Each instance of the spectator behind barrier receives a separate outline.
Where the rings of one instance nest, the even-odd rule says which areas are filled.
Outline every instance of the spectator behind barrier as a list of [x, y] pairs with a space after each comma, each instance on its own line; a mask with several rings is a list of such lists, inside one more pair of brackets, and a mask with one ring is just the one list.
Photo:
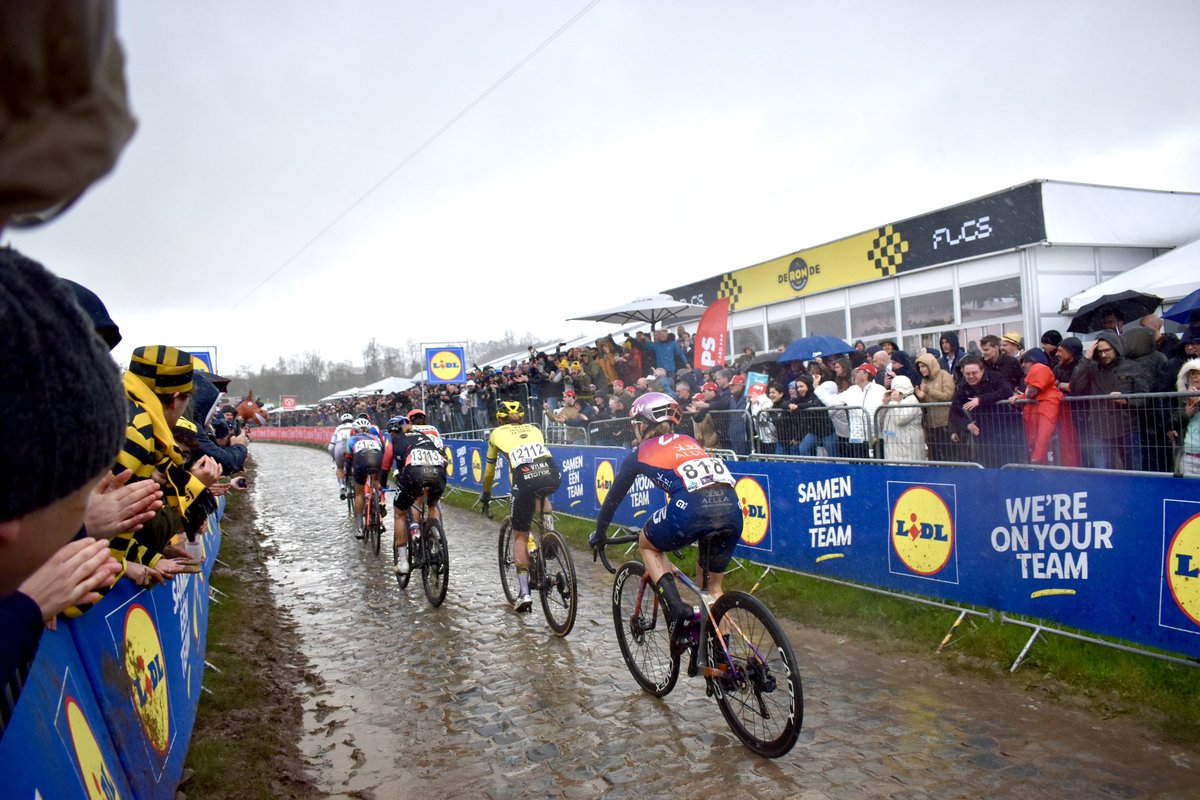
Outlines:
[[34, 656], [45, 620], [76, 600], [92, 598], [95, 587], [110, 584], [114, 572], [103, 543], [86, 538], [67, 545], [80, 529], [92, 490], [107, 472], [120, 446], [126, 414], [117, 370], [90, 320], [82, 313], [70, 288], [39, 264], [8, 248], [0, 250], [0, 325], [11, 345], [0, 349], [0, 429], [3, 445], [0, 451], [0, 723], [7, 723], [25, 671]]
[[[1200, 397], [1183, 398], [1176, 414], [1170, 436], [1179, 443], [1177, 472], [1183, 476], [1200, 477], [1200, 412]], [[1176, 386], [1178, 392], [1185, 393], [1200, 392], [1200, 358], [1194, 358], [1185, 362], [1179, 372]]]

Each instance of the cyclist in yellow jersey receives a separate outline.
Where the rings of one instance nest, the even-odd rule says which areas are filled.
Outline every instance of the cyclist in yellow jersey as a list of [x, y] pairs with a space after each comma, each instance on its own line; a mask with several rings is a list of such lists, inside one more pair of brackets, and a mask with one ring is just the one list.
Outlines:
[[558, 464], [546, 446], [540, 429], [535, 425], [523, 423], [524, 413], [519, 402], [503, 401], [498, 404], [497, 417], [498, 427], [494, 428], [489, 438], [481, 501], [484, 514], [489, 516], [490, 493], [495, 477], [496, 460], [501, 452], [509, 461], [513, 500], [512, 509], [513, 549], [519, 586], [519, 595], [515, 607], [518, 612], [528, 612], [532, 607], [528, 574], [528, 540], [536, 499], [544, 496], [547, 511], [549, 507], [548, 496], [558, 489], [561, 479]]

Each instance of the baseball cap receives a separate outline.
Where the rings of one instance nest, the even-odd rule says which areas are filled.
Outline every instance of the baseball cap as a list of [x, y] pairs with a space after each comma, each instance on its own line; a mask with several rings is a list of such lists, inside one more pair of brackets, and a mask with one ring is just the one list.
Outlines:
[[714, 383], [710, 382], [705, 382], [701, 387], [701, 391], [718, 391], [719, 387]]
[[866, 372], [873, 378], [877, 375], [877, 370], [874, 365], [869, 362], [864, 362], [864, 363], [854, 368], [854, 369]]
[[744, 376], [739, 374], [732, 377], [730, 381], [730, 385], [743, 385], [747, 382]]

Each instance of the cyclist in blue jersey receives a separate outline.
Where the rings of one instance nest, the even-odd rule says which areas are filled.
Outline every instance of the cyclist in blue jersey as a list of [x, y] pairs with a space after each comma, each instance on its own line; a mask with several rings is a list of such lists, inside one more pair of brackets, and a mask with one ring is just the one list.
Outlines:
[[366, 417], [360, 417], [354, 420], [353, 434], [346, 443], [346, 456], [355, 490], [354, 502], [356, 537], [361, 538], [364, 525], [363, 517], [364, 487], [371, 473], [378, 475], [382, 467], [384, 452], [383, 441], [374, 427]]
[[721, 596], [723, 576], [742, 533], [743, 515], [734, 487], [735, 480], [721, 459], [710, 456], [703, 446], [690, 436], [674, 432], [681, 419], [680, 407], [672, 397], [652, 391], [636, 399], [630, 412], [637, 443], [635, 451], [620, 466], [597, 518], [596, 529], [588, 539], [592, 548], [598, 548], [618, 507], [638, 476], [643, 475], [668, 495], [668, 504], [653, 513], [639, 534], [639, 552], [671, 625], [672, 649], [683, 650], [689, 644], [688, 631], [695, 610], [681, 599], [671, 565], [664, 553], [684, 547], [713, 532], [721, 532], [701, 548], [699, 566], [706, 566], [710, 573], [709, 590], [715, 598]]

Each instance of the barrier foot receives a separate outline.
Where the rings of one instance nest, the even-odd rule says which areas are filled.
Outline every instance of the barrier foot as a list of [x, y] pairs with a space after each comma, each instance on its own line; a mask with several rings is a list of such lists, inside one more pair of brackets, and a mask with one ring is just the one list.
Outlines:
[[218, 558], [214, 558], [215, 563], [228, 569], [232, 569], [229, 565]]
[[221, 605], [222, 603], [215, 597], [210, 594], [209, 599], [211, 604], [217, 605]]
[[753, 595], [758, 590], [772, 570], [772, 566], [767, 566], [749, 591], [749, 594]]
[[1010, 673], [1013, 673], [1018, 668], [1025, 658], [1028, 652], [1041, 633], [1043, 629], [1040, 625], [1035, 626], [1031, 635], [1018, 656], [1010, 668]]
[[212, 595], [212, 592], [222, 597], [227, 597], [228, 595], [215, 587], [210, 585], [209, 587], [210, 591], [210, 599]]
[[207, 687], [202, 685], [201, 690], [211, 696], [214, 696], [214, 693]]
[[219, 674], [223, 674], [223, 672], [209, 661], [205, 660], [205, 664], [206, 668], [211, 670]]
[[[955, 633], [967, 616], [967, 610], [962, 610], [937, 648], [935, 652], [940, 653], [951, 643]], [[971, 626], [974, 627], [974, 622]]]

